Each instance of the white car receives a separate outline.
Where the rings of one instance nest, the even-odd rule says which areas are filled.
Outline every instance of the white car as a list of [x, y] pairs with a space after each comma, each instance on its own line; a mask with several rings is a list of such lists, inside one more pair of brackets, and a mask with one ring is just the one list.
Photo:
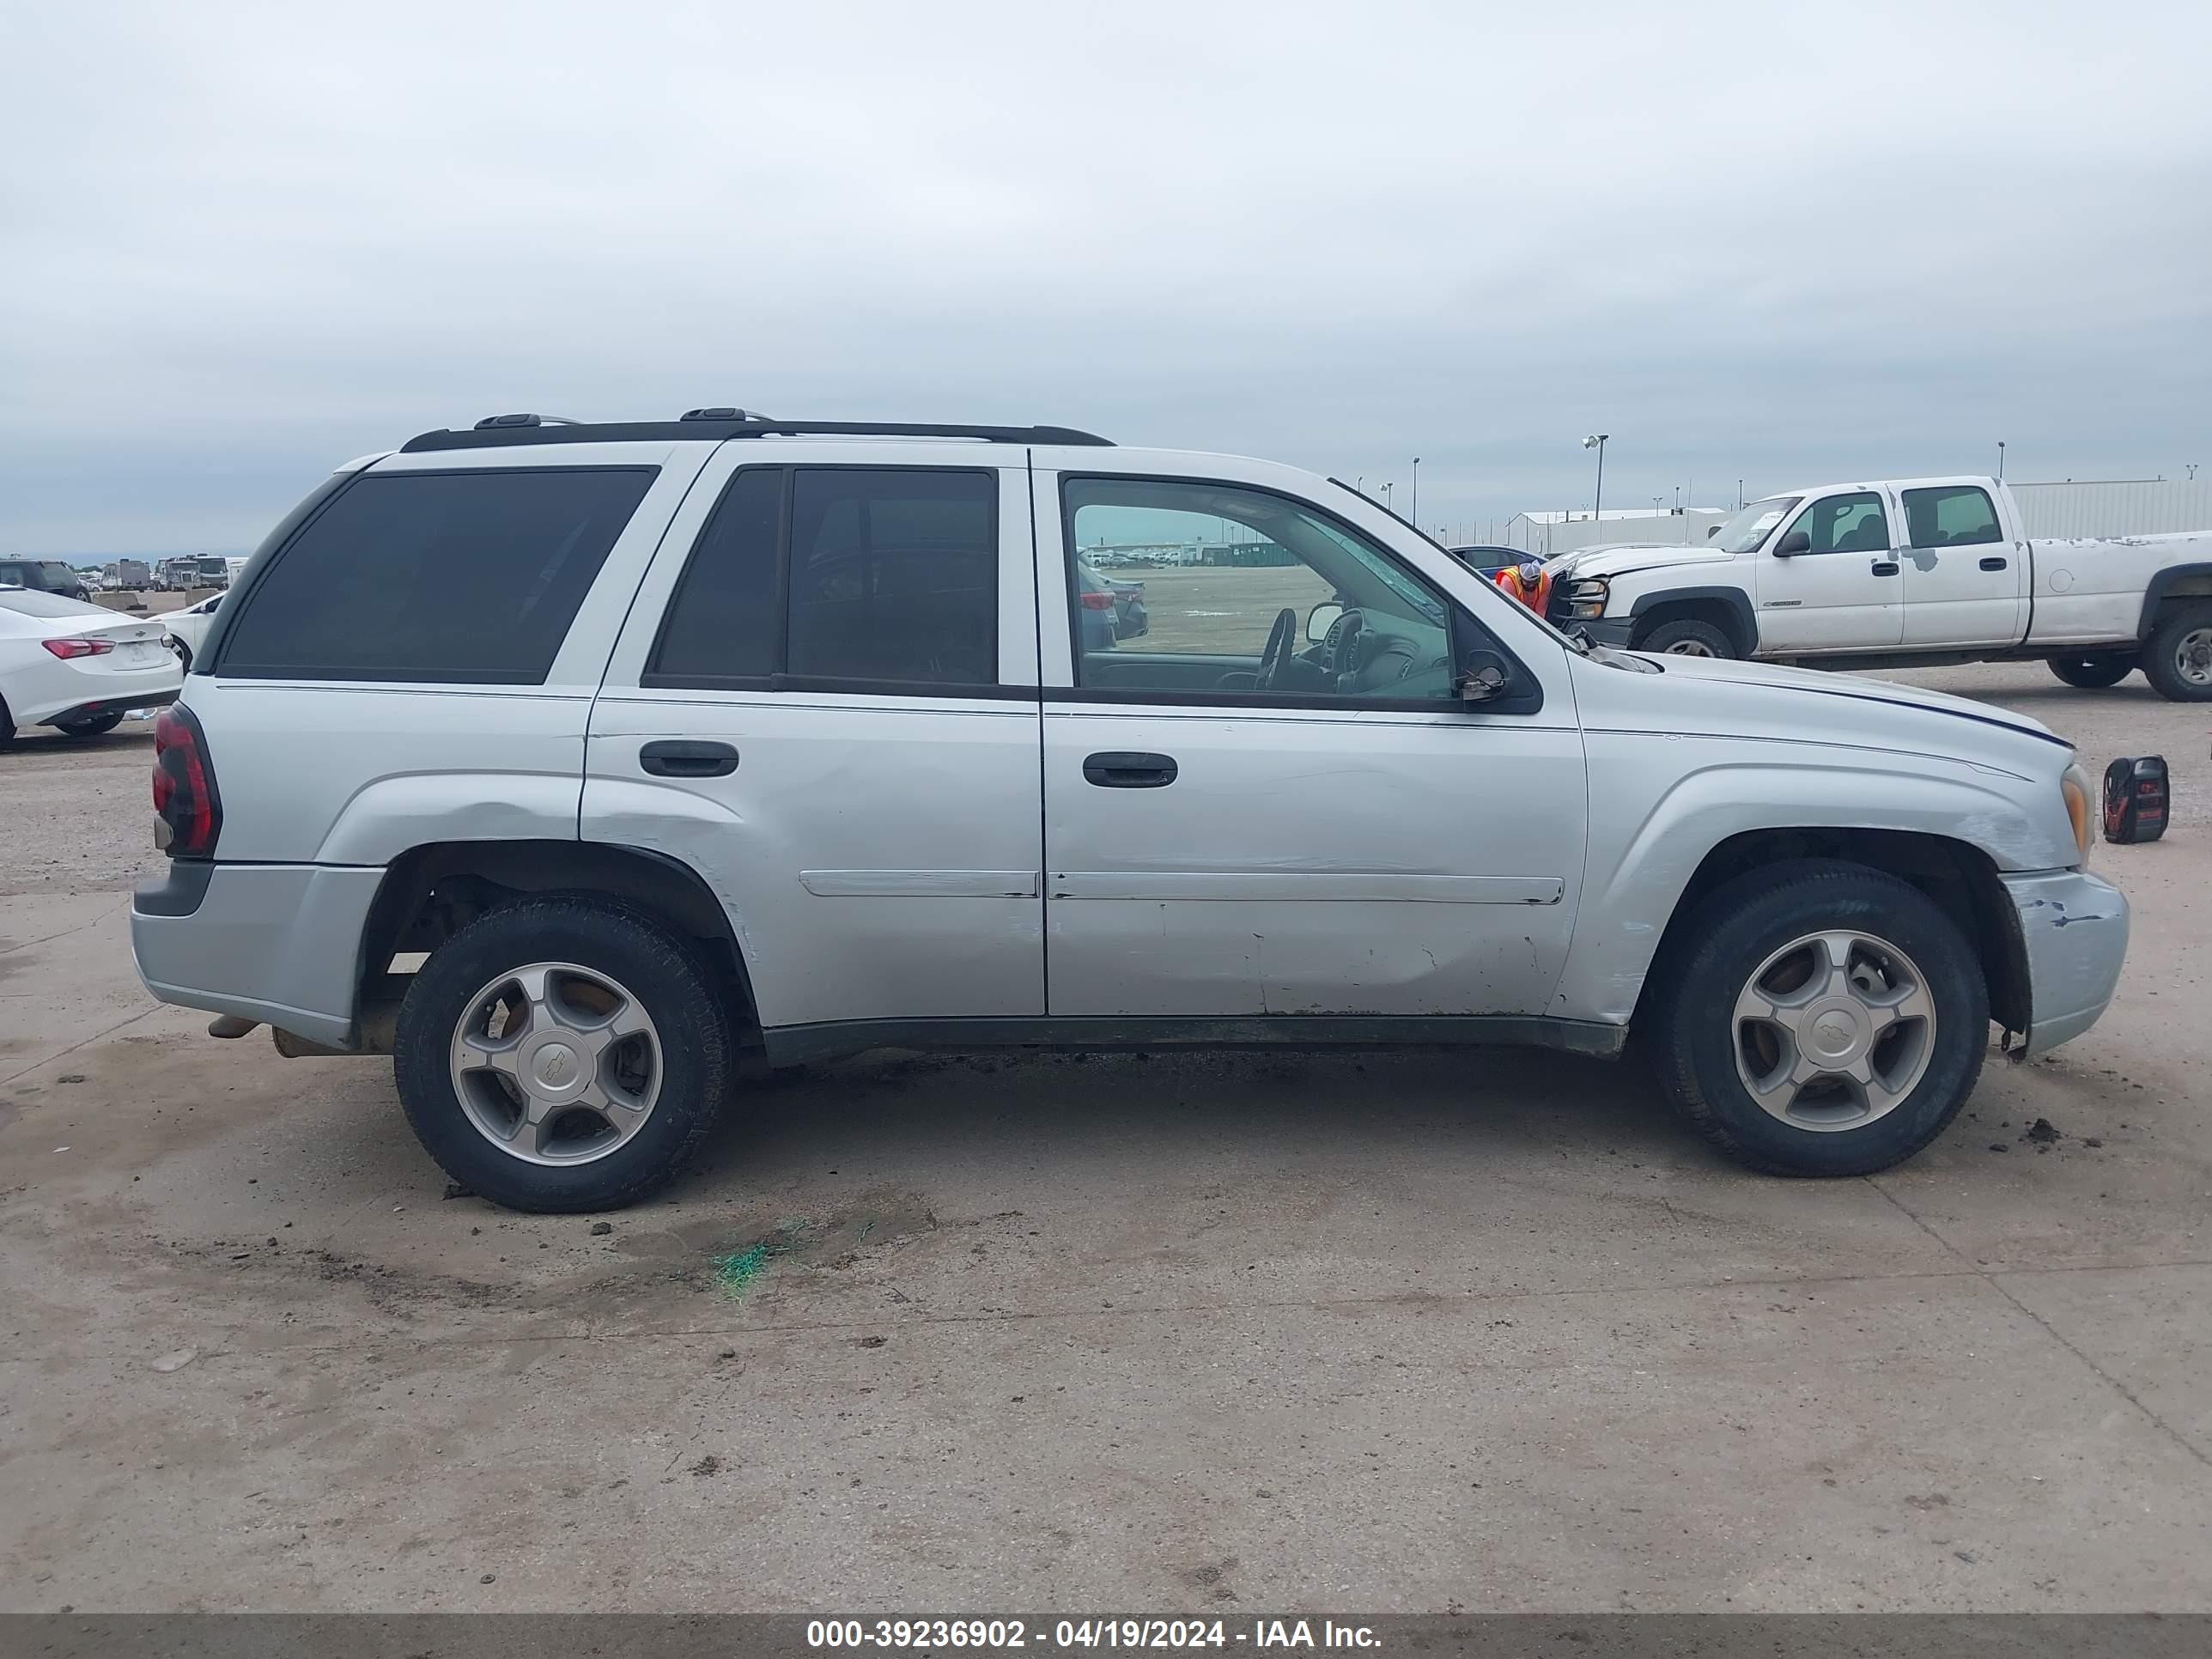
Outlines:
[[225, 594], [219, 593], [192, 605], [159, 615], [151, 619], [161, 625], [169, 636], [170, 645], [187, 674], [201, 653]]
[[180, 691], [184, 671], [167, 645], [161, 624], [39, 590], [0, 588], [0, 746], [6, 746], [22, 728], [46, 724], [74, 738], [94, 738], [114, 728], [131, 710], [172, 703]]
[[[771, 422], [723, 408], [665, 422], [555, 425], [522, 416], [429, 434], [341, 469], [266, 539], [156, 736], [155, 800], [168, 872], [133, 896], [138, 971], [156, 997], [216, 1012], [219, 1037], [271, 1025], [285, 1054], [389, 1054], [414, 1131], [457, 1181], [507, 1206], [570, 1211], [627, 1204], [666, 1181], [745, 1085], [744, 1054], [779, 1065], [869, 1048], [1522, 1042], [1612, 1057], [1636, 1030], [1688, 1123], [1753, 1169], [1796, 1175], [1863, 1175], [1907, 1158], [1942, 1131], [1971, 1094], [1996, 1026], [2029, 1058], [2087, 1030], [2112, 997], [2129, 934], [2126, 900], [2088, 871], [2095, 790], [2065, 739], [2007, 710], [1900, 686], [1709, 659], [1586, 651], [1373, 501], [1310, 473], [1226, 456], [1121, 447], [1070, 429]], [[1285, 556], [1212, 572], [1208, 605], [1172, 632], [1108, 641], [1088, 631], [1079, 553], [1135, 526], [1166, 542], [1218, 541], [1224, 523]]]
[[2012, 492], [1995, 477], [1962, 477], [1841, 483], [1793, 490], [1747, 504], [1698, 544], [1614, 545], [1579, 550], [1552, 559], [1551, 620], [1600, 644], [1692, 656], [1755, 659], [1844, 669], [2043, 659], [2063, 682], [2081, 688], [2110, 687], [2139, 668], [2158, 693], [2172, 701], [2212, 702], [2212, 531], [2148, 536], [2030, 540]]

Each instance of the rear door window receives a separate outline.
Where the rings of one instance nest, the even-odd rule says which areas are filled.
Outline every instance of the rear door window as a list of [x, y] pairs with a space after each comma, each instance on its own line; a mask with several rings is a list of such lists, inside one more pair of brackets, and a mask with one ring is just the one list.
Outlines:
[[643, 679], [647, 685], [744, 689], [812, 686], [896, 691], [935, 687], [985, 687], [997, 684], [997, 477], [981, 469], [826, 467], [750, 467], [737, 473], [700, 536], [672, 597]]
[[1906, 489], [1901, 493], [1912, 548], [1923, 549], [1996, 543], [2004, 538], [1988, 492], [1975, 486], [1945, 486]]
[[338, 493], [275, 557], [232, 618], [213, 672], [246, 677], [542, 684], [599, 568], [655, 477], [656, 468], [574, 468], [367, 473]]

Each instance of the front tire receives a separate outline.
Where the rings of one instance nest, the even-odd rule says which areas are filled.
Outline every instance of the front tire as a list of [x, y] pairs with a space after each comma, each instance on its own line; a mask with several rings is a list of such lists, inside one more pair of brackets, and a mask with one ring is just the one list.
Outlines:
[[483, 915], [438, 947], [414, 977], [398, 1014], [394, 1071], [409, 1121], [427, 1152], [459, 1184], [506, 1207], [540, 1213], [618, 1209], [648, 1196], [679, 1173], [731, 1092], [736, 1048], [732, 1023], [710, 969], [688, 942], [641, 911], [574, 895], [526, 898]]
[[2143, 648], [2142, 665], [2147, 679], [2161, 696], [2173, 702], [2212, 702], [2212, 605], [2200, 603], [2175, 608], [2159, 619]]
[[2054, 675], [2066, 684], [2081, 689], [2106, 689], [2119, 683], [2138, 666], [2138, 659], [2134, 652], [2112, 654], [2094, 654], [2050, 659], [2048, 665]]
[[1663, 623], [1653, 628], [1637, 642], [1636, 649], [1662, 654], [1674, 654], [1733, 659], [1740, 654], [1724, 631], [1709, 623], [1686, 619]]
[[1925, 895], [1897, 878], [1842, 861], [1808, 859], [1754, 871], [1716, 890], [1691, 918], [1692, 945], [1675, 961], [1657, 1006], [1656, 1067], [1663, 1091], [1690, 1125], [1736, 1161], [1764, 1173], [1809, 1178], [1866, 1175], [1893, 1166], [1928, 1146], [1960, 1109], [1975, 1085], [1988, 1044], [1989, 993], [1974, 950], [1949, 918]]

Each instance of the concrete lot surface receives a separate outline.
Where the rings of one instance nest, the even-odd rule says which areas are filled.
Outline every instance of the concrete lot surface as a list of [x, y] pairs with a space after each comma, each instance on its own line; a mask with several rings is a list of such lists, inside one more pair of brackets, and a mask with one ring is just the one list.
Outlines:
[[1797, 1184], [1743, 1175], [1677, 1130], [1636, 1070], [1517, 1053], [939, 1060], [885, 1054], [818, 1069], [750, 1096], [672, 1195], [608, 1220], [511, 1217], [447, 1185], [407, 1133], [385, 1062], [281, 1060], [261, 1037], [225, 1045], [143, 995], [127, 961], [125, 891], [151, 857], [143, 730], [83, 750], [31, 738], [0, 769], [0, 1608], [808, 1609], [869, 1612], [1603, 1609], [2188, 1609], [2212, 1603], [2212, 1119], [2207, 710], [2160, 702], [2141, 684], [2078, 694], [2030, 664], [1911, 676], [2031, 711], [2081, 741], [2087, 759], [2162, 750], [2179, 778], [2175, 827], [2163, 844], [2098, 854], [2136, 904], [2136, 939], [2116, 1008], [2090, 1036], [2033, 1067], [1992, 1063], [1966, 1117], [1912, 1164], [1874, 1180]]

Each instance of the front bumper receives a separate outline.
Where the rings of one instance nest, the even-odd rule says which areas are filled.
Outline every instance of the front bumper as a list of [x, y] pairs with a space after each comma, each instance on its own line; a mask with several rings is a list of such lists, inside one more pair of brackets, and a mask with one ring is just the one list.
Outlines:
[[2084, 871], [2060, 871], [2000, 878], [2014, 903], [2028, 972], [2031, 1024], [2025, 1043], [2013, 1053], [2015, 1060], [2031, 1060], [2083, 1033], [2098, 1020], [2111, 1001], [2121, 972], [2129, 936], [2129, 906], [2118, 889]]
[[161, 1001], [244, 1018], [338, 1048], [353, 1043], [363, 934], [369, 910], [385, 874], [381, 866], [213, 864], [178, 860], [165, 877], [142, 883], [134, 896], [131, 920], [132, 952], [143, 982]]
[[1563, 632], [1571, 633], [1580, 629], [1593, 644], [1618, 649], [1628, 647], [1636, 623], [1631, 617], [1603, 617], [1576, 620], [1560, 614], [1564, 607], [1555, 606], [1548, 619]]

